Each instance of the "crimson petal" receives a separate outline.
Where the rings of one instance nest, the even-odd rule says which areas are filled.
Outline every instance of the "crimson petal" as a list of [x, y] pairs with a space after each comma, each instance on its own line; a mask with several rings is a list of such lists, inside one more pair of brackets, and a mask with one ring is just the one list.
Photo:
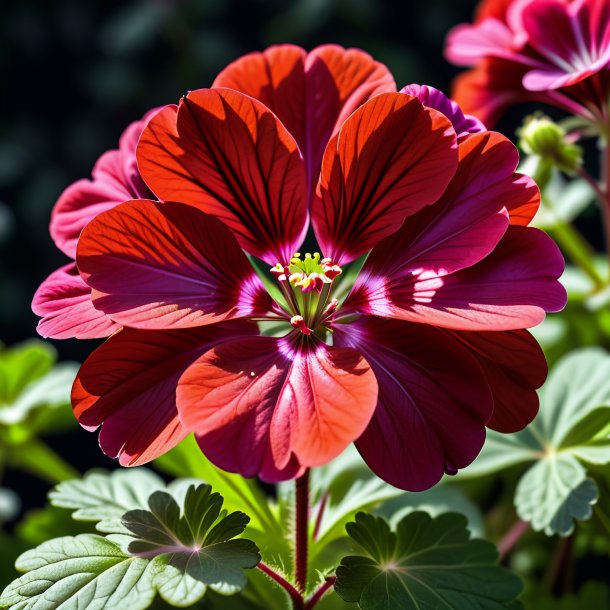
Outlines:
[[331, 140], [325, 152], [318, 192], [320, 197], [315, 200], [312, 209], [312, 221], [317, 239], [324, 254], [341, 264], [350, 261], [367, 252], [383, 238], [395, 232], [408, 216], [433, 203], [440, 197], [455, 172], [458, 159], [455, 132], [447, 118], [437, 111], [423, 107], [418, 99], [398, 92], [379, 95], [362, 106], [345, 121], [338, 135]]
[[242, 247], [248, 252], [272, 264], [288, 261], [301, 244], [306, 229], [307, 215], [305, 167], [296, 142], [279, 120], [261, 103], [243, 94], [226, 89], [202, 89], [190, 93], [181, 100], [178, 110], [168, 107], [153, 117], [141, 137], [137, 152], [138, 164], [144, 180], [157, 196], [164, 200], [183, 202], [218, 217], [233, 231]]
[[195, 432], [204, 453], [221, 468], [247, 476], [259, 475], [270, 482], [290, 478], [303, 467], [321, 466], [336, 456], [361, 434], [371, 418], [377, 398], [377, 382], [367, 362], [353, 349], [330, 347], [317, 340], [308, 340], [300, 345], [294, 335], [282, 338], [260, 337], [223, 344], [205, 354], [187, 370], [180, 380], [177, 393], [179, 413], [186, 428]]
[[83, 279], [93, 290], [93, 305], [124, 326], [152, 329], [183, 328], [219, 322], [225, 319], [248, 316], [260, 308], [266, 310], [269, 304], [267, 294], [231, 232], [221, 221], [188, 205], [139, 200], [124, 203], [99, 215], [86, 226], [79, 241], [77, 260]]
[[491, 415], [493, 406], [490, 391], [480, 368], [467, 350], [439, 329], [400, 321], [365, 317], [349, 325], [336, 325], [335, 345], [357, 348], [370, 363], [379, 384], [379, 397], [374, 416], [363, 434], [356, 442], [356, 446], [371, 469], [379, 476], [396, 487], [412, 491], [426, 490], [439, 481], [445, 471], [452, 473], [472, 462], [483, 445], [485, 437], [485, 423]]
[[123, 466], [133, 466], [145, 463], [163, 454], [183, 439], [187, 433], [180, 423], [176, 407], [176, 385], [183, 371], [204, 352], [220, 342], [256, 332], [256, 324], [241, 321], [235, 321], [209, 327], [164, 332], [124, 329], [112, 336], [84, 362], [75, 381], [72, 392], [72, 402], [75, 415], [83, 427], [93, 431], [101, 425], [100, 444], [105, 454], [118, 459]]
[[337, 131], [346, 118], [370, 98], [380, 93], [395, 91], [396, 86], [392, 76], [386, 67], [361, 50], [344, 48], [337, 45], [321, 45], [308, 54], [301, 47], [285, 44], [271, 47], [262, 52], [248, 54], [232, 63], [218, 75], [213, 86], [235, 89], [259, 100], [275, 113], [296, 140], [306, 162], [308, 181], [312, 193], [319, 174], [323, 152], [329, 140]]
[[566, 291], [558, 281], [564, 267], [563, 257], [554, 242], [541, 231], [529, 227], [511, 226], [492, 254], [474, 266], [443, 277], [419, 278], [415, 276], [407, 283], [386, 285], [383, 277], [369, 278], [366, 288], [361, 284], [353, 300], [362, 304], [361, 309], [368, 313], [414, 321], [457, 330], [483, 330], [494, 331], [527, 328], [537, 325], [544, 319], [545, 311], [560, 311], [566, 304]]
[[75, 263], [70, 263], [53, 272], [39, 287], [34, 296], [32, 304], [32, 309], [35, 314], [42, 317], [37, 328], [39, 334], [45, 338], [62, 339], [70, 338], [91, 339], [107, 337], [121, 327], [110, 319], [110, 318], [93, 306], [91, 298], [91, 289], [81, 278]]
[[491, 332], [446, 331], [455, 339], [464, 345], [476, 359], [484, 372], [493, 395], [494, 405], [493, 415], [486, 425], [490, 428], [503, 433], [518, 432], [531, 422], [537, 414], [539, 402], [536, 390], [544, 383], [547, 375], [547, 365], [543, 351], [530, 333], [524, 330], [516, 331]]

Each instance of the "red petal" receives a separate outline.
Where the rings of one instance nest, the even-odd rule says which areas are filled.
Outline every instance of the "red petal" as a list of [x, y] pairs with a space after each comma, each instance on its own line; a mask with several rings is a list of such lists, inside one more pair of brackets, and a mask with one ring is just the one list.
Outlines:
[[566, 304], [566, 291], [557, 279], [561, 275], [564, 265], [563, 258], [554, 242], [541, 231], [527, 227], [511, 226], [493, 253], [476, 265], [450, 275], [428, 279], [413, 278], [411, 282], [386, 288], [381, 278], [373, 291], [367, 285], [369, 303], [366, 309], [369, 313], [425, 323], [458, 330], [513, 330], [535, 326], [544, 319], [545, 311], [560, 311]]
[[383, 238], [395, 232], [408, 216], [437, 201], [455, 172], [457, 161], [456, 134], [447, 118], [437, 111], [423, 107], [419, 100], [405, 94], [388, 93], [379, 95], [360, 108], [345, 121], [338, 136], [333, 138], [326, 149], [318, 191], [320, 198], [315, 200], [312, 209], [312, 223], [323, 254], [341, 263], [348, 262], [367, 252]]
[[70, 263], [53, 272], [40, 286], [33, 297], [32, 311], [43, 318], [38, 324], [37, 329], [40, 335], [46, 338], [61, 339], [69, 338], [88, 339], [107, 337], [121, 327], [102, 312], [94, 308], [91, 299], [91, 289], [80, 277], [76, 264]]
[[365, 432], [356, 442], [356, 446], [371, 469], [380, 477], [399, 488], [415, 491], [425, 490], [439, 481], [445, 471], [453, 472], [470, 464], [479, 452], [485, 440], [485, 424], [492, 412], [492, 399], [486, 381], [477, 363], [462, 346], [437, 329], [399, 321], [365, 317], [352, 324], [335, 326], [336, 345], [354, 347], [364, 355], [375, 373], [379, 387], [379, 401], [373, 417]]
[[485, 132], [464, 138], [459, 145], [460, 161], [455, 175], [440, 200], [435, 204], [408, 218], [398, 231], [378, 244], [372, 251], [346, 304], [368, 313], [390, 315], [391, 305], [387, 302], [395, 293], [418, 289], [416, 282], [423, 282], [429, 287], [436, 277], [436, 286], [442, 285], [439, 278], [476, 264], [493, 251], [509, 225], [505, 206], [524, 213], [532, 208], [532, 189], [538, 198], [538, 187], [522, 180], [521, 176], [513, 173], [518, 159], [517, 151], [512, 143], [498, 133]]
[[181, 374], [198, 357], [217, 343], [257, 331], [254, 324], [243, 322], [231, 322], [210, 327], [165, 332], [124, 329], [111, 337], [86, 360], [80, 370], [72, 390], [72, 402], [75, 415], [83, 427], [93, 430], [101, 425], [100, 444], [106, 455], [119, 458], [121, 465], [132, 466], [148, 462], [169, 450], [187, 435], [180, 422], [176, 408], [176, 385]]
[[187, 429], [194, 431], [205, 454], [221, 468], [248, 476], [258, 475], [267, 480], [279, 480], [292, 477], [300, 467], [320, 466], [335, 457], [362, 433], [373, 413], [377, 395], [377, 382], [366, 361], [355, 350], [330, 347], [317, 341], [297, 346], [295, 338], [259, 337], [221, 345], [202, 356], [181, 378], [178, 389], [178, 406], [182, 420]]
[[490, 428], [507, 434], [521, 430], [533, 420], [538, 411], [538, 396], [536, 391], [545, 381], [547, 374], [547, 364], [542, 350], [535, 339], [526, 331], [482, 332], [448, 331], [452, 337], [466, 346], [482, 368], [492, 392], [494, 401], [493, 415], [486, 425]]
[[231, 233], [221, 221], [190, 206], [174, 203], [161, 203], [139, 200], [124, 203], [97, 216], [83, 231], [78, 248], [78, 265], [84, 280], [94, 289], [93, 296], [94, 305], [123, 325], [151, 329], [182, 328], [214, 323], [228, 318], [248, 316], [260, 307], [266, 309], [269, 300], [260, 281]]
[[318, 47], [308, 54], [300, 47], [286, 44], [271, 47], [264, 51], [249, 54], [232, 63], [218, 75], [213, 86], [235, 89], [259, 100], [275, 113], [296, 140], [306, 162], [309, 183], [312, 191], [318, 178], [323, 152], [329, 140], [337, 131], [346, 118], [370, 98], [377, 94], [397, 90], [392, 76], [385, 66], [375, 61], [366, 53], [357, 49], [345, 49], [337, 45], [325, 45]]
[[188, 94], [181, 102], [176, 117], [174, 109], [166, 109], [152, 118], [142, 135], [137, 152], [139, 167], [146, 182], [159, 198], [187, 203], [219, 218], [232, 230], [245, 250], [272, 264], [288, 261], [301, 244], [306, 228], [307, 216], [305, 167], [295, 141], [278, 119], [261, 103], [240, 93], [224, 89], [202, 89]]
[[71, 258], [75, 258], [77, 241], [82, 230], [87, 223], [98, 214], [128, 200], [140, 198], [150, 198], [151, 194], [139, 174], [136, 162], [136, 144], [146, 123], [146, 118], [130, 124], [121, 136], [119, 149], [106, 152], [98, 159], [92, 172], [93, 180], [79, 180], [67, 188], [59, 198], [53, 210], [50, 225], [50, 233], [58, 248]]

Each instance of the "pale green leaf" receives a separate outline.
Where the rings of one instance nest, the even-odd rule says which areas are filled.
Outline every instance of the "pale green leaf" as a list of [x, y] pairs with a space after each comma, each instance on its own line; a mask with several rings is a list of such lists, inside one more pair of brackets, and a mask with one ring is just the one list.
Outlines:
[[394, 533], [383, 519], [362, 513], [357, 514], [355, 523], [347, 524], [348, 535], [365, 551], [366, 555], [344, 557], [337, 571], [336, 591], [345, 601], [356, 602], [362, 610], [383, 610], [398, 608], [405, 610], [419, 610], [425, 608], [453, 609], [476, 608], [483, 610], [493, 610], [514, 607], [516, 596], [520, 593], [521, 584], [518, 578], [497, 564], [497, 551], [491, 543], [481, 540], [470, 540], [464, 516], [449, 513], [433, 518], [422, 512], [413, 512], [398, 522]]
[[148, 498], [155, 491], [165, 489], [165, 485], [161, 478], [149, 470], [140, 468], [125, 470], [117, 470], [111, 473], [100, 471], [93, 471], [82, 478], [63, 482], [56, 486], [49, 494], [51, 504], [58, 507], [74, 510], [73, 518], [82, 521], [97, 522], [97, 530], [106, 533], [125, 533], [126, 529], [121, 522], [122, 516], [129, 510], [148, 507]]
[[149, 560], [126, 555], [115, 543], [96, 535], [84, 534], [79, 536], [58, 538], [44, 543], [38, 547], [25, 553], [18, 558], [16, 565], [17, 569], [26, 573], [8, 586], [0, 597], [0, 607], [15, 610], [81, 610], [85, 608], [89, 610], [143, 610], [151, 604], [155, 594]]
[[548, 536], [557, 533], [565, 537], [573, 532], [575, 519], [586, 520], [592, 516], [592, 505], [598, 500], [598, 490], [594, 480], [587, 478], [585, 468], [572, 456], [559, 454], [540, 461], [530, 468], [520, 480], [516, 490], [515, 503], [519, 517], [531, 523], [532, 528], [537, 531], [543, 530]]

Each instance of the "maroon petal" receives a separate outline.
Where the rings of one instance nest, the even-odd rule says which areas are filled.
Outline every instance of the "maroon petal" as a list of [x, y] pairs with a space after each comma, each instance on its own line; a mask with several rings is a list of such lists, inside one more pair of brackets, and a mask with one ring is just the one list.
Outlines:
[[137, 152], [139, 167], [146, 182], [159, 198], [189, 204], [222, 220], [234, 233], [243, 249], [273, 265], [279, 262], [286, 263], [300, 246], [306, 230], [307, 216], [307, 189], [305, 167], [296, 142], [274, 114], [258, 101], [243, 94], [226, 89], [202, 89], [190, 93], [181, 100], [178, 111], [168, 108], [153, 117], [141, 137]]
[[493, 406], [489, 388], [478, 364], [462, 346], [438, 329], [400, 321], [366, 317], [348, 325], [336, 325], [335, 341], [338, 346], [357, 348], [366, 358], [378, 379], [379, 397], [374, 416], [363, 434], [356, 442], [356, 446], [371, 469], [379, 476], [393, 485], [411, 491], [426, 490], [439, 481], [445, 471], [452, 473], [470, 464], [479, 452], [485, 440], [485, 423], [491, 415]]
[[547, 375], [547, 365], [543, 351], [531, 334], [524, 330], [516, 331], [490, 332], [446, 331], [455, 339], [464, 345], [476, 359], [484, 372], [493, 395], [494, 407], [493, 415], [486, 425], [490, 428], [506, 434], [521, 430], [533, 420], [538, 411], [539, 399], [536, 391], [544, 382]]
[[248, 316], [261, 308], [266, 311], [269, 302], [267, 294], [231, 232], [221, 221], [188, 205], [139, 200], [124, 203], [99, 215], [86, 226], [79, 241], [77, 261], [83, 279], [93, 290], [93, 305], [124, 326], [152, 329], [183, 328], [213, 323], [232, 318]]
[[77, 241], [84, 226], [98, 214], [128, 200], [142, 198], [150, 199], [151, 193], [139, 174], [136, 161], [136, 144], [151, 113], [147, 113], [143, 120], [132, 123], [122, 134], [118, 150], [112, 150], [103, 154], [96, 163], [92, 173], [93, 180], [79, 180], [66, 189], [59, 198], [53, 210], [50, 225], [50, 233], [57, 247], [71, 258], [75, 258]]
[[377, 384], [368, 364], [356, 351], [346, 348], [329, 347], [317, 340], [307, 340], [299, 345], [300, 339], [291, 336], [283, 338], [259, 337], [224, 344], [208, 352], [187, 370], [180, 380], [178, 388], [178, 407], [183, 422], [187, 429], [194, 431], [204, 453], [221, 468], [247, 476], [260, 475], [264, 480], [275, 481], [293, 477], [303, 467], [321, 466], [340, 453], [363, 432], [371, 417], [377, 398]]
[[107, 337], [121, 327], [114, 322], [105, 314], [94, 307], [91, 300], [91, 289], [81, 278], [75, 263], [70, 263], [53, 272], [39, 287], [33, 298], [32, 309], [36, 315], [41, 316], [37, 329], [40, 335], [46, 338], [61, 339], [69, 338], [90, 339]]
[[513, 144], [498, 133], [485, 132], [468, 136], [460, 142], [459, 149], [460, 159], [457, 172], [441, 198], [437, 203], [408, 218], [398, 231], [378, 244], [371, 253], [345, 305], [370, 313], [390, 315], [391, 306], [387, 299], [393, 300], [395, 294], [418, 289], [419, 283], [442, 285], [441, 278], [477, 263], [490, 254], [503, 236], [509, 224], [508, 206], [518, 222], [529, 221], [539, 204], [539, 193], [534, 183], [513, 172], [519, 157]]
[[457, 163], [456, 135], [447, 118], [437, 111], [423, 107], [418, 99], [399, 93], [380, 94], [361, 107], [345, 121], [338, 135], [331, 140], [325, 153], [318, 191], [320, 198], [315, 200], [312, 209], [312, 223], [323, 254], [342, 264], [350, 261], [367, 252], [383, 238], [395, 232], [408, 216], [437, 201], [454, 175]]
[[257, 99], [267, 106], [280, 120], [296, 140], [306, 162], [308, 181], [312, 193], [318, 178], [323, 152], [328, 142], [348, 116], [369, 99], [377, 94], [397, 90], [392, 76], [385, 66], [375, 61], [366, 53], [357, 49], [345, 49], [337, 45], [325, 45], [318, 47], [308, 54], [302, 48], [292, 45], [285, 44], [270, 47], [263, 52], [251, 53], [240, 58], [231, 64], [218, 75], [213, 86], [235, 89]]
[[545, 311], [559, 311], [566, 305], [566, 291], [558, 281], [564, 266], [563, 258], [554, 242], [541, 231], [527, 227], [511, 226], [493, 253], [474, 266], [443, 277], [427, 278], [414, 276], [410, 282], [385, 284], [385, 279], [368, 277], [366, 287], [361, 283], [353, 301], [361, 304], [361, 310], [378, 315], [425, 323], [457, 330], [483, 330], [494, 331], [527, 328], [537, 325], [544, 319]]
[[75, 381], [72, 392], [72, 402], [75, 415], [83, 427], [93, 431], [101, 424], [100, 445], [106, 454], [119, 460], [123, 466], [132, 466], [145, 463], [163, 454], [183, 439], [187, 433], [180, 423], [176, 407], [176, 385], [183, 371], [204, 352], [220, 342], [256, 332], [256, 324], [235, 321], [209, 327], [162, 332], [124, 329], [112, 336], [84, 362]]

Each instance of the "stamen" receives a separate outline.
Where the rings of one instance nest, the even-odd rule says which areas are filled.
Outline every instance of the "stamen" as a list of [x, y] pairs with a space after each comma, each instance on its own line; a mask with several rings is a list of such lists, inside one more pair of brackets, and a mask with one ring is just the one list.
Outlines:
[[303, 317], [299, 315], [296, 315], [291, 318], [290, 323], [293, 327], [301, 331], [303, 334], [308, 335], [312, 334], [313, 331], [309, 328], [307, 326], [305, 322]]

